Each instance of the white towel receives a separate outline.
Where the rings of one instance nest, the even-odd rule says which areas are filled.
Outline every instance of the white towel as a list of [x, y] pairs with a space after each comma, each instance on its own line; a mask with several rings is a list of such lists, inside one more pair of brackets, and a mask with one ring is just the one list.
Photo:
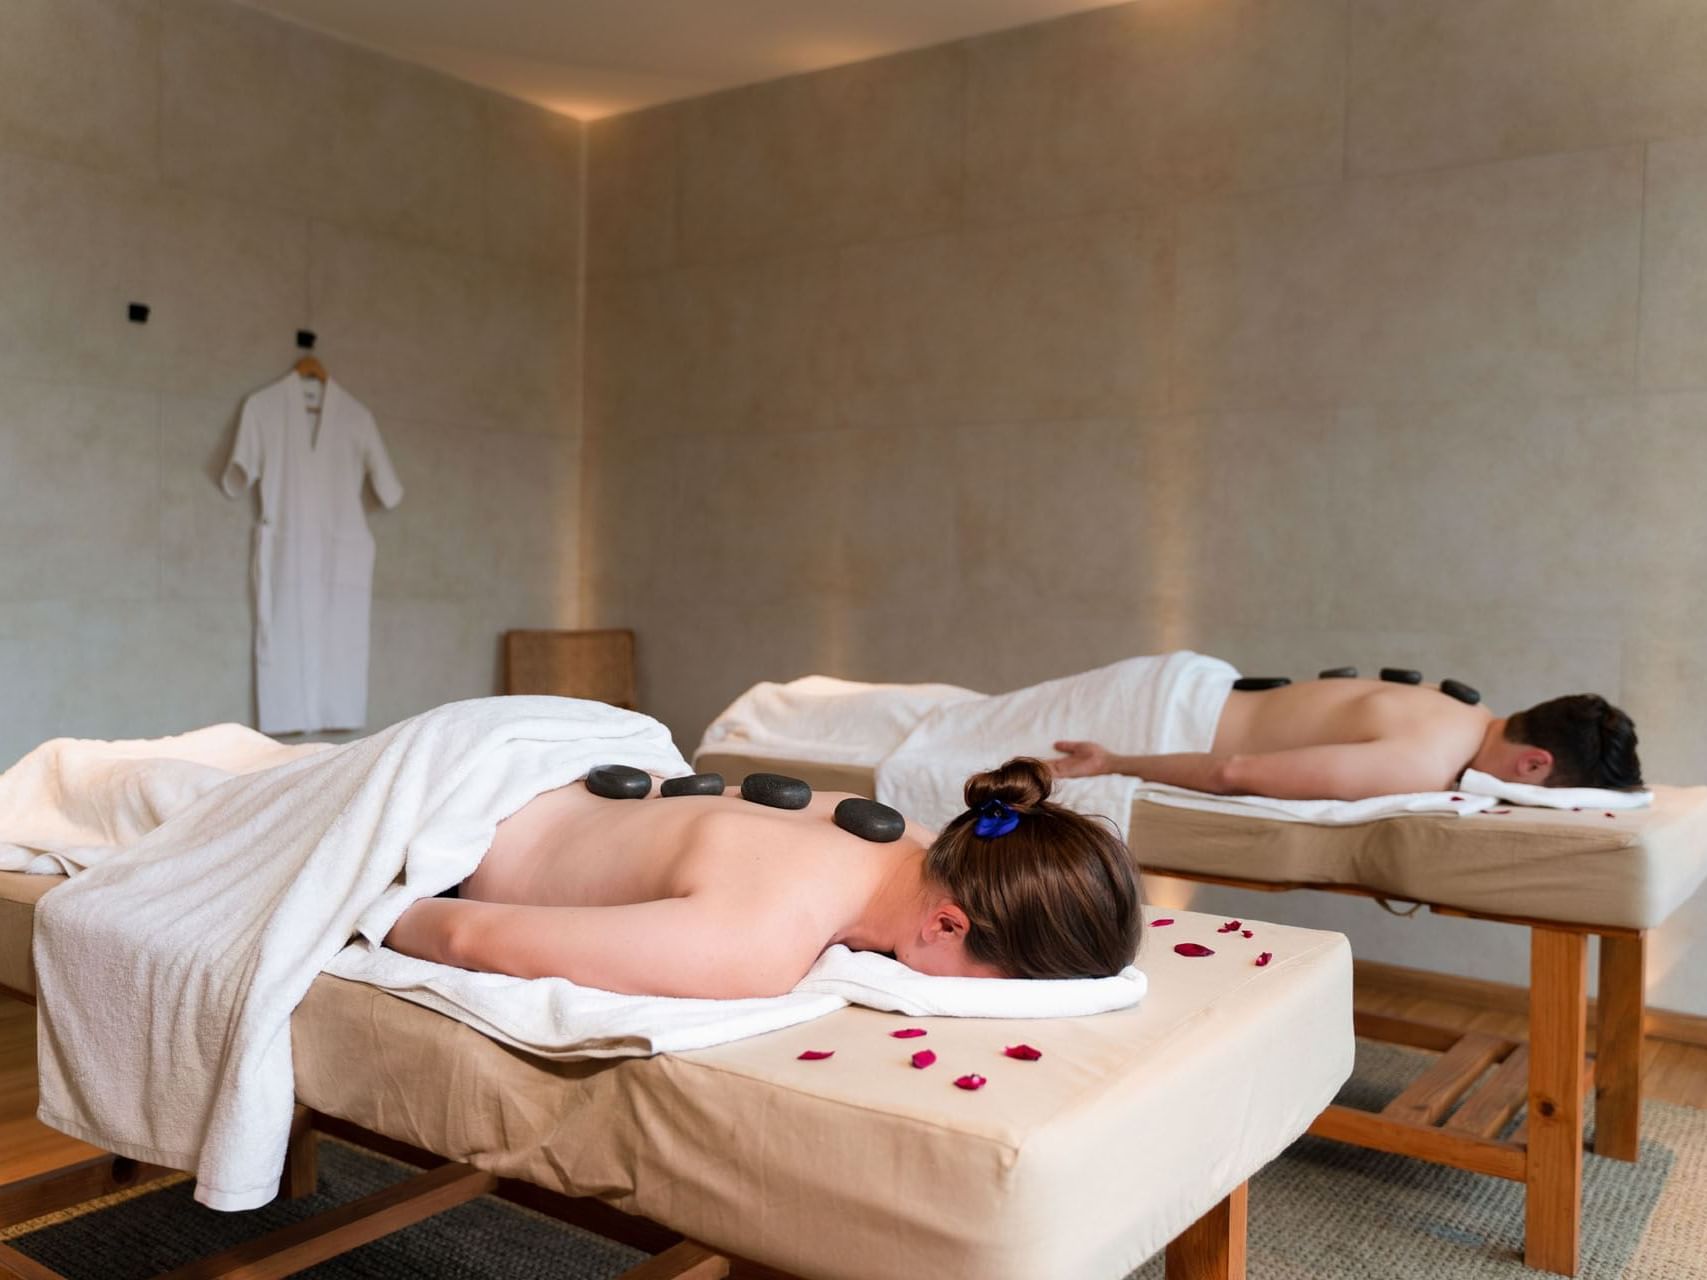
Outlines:
[[104, 741], [57, 738], [41, 745], [0, 775], [0, 870], [71, 875], [131, 844], [232, 776], [250, 773], [327, 749], [326, 743], [287, 746], [240, 724], [221, 724], [160, 739]]
[[870, 765], [891, 753], [931, 710], [982, 696], [972, 691], [947, 684], [865, 684], [816, 674], [784, 683], [758, 683], [739, 696], [707, 727], [696, 754], [719, 750], [787, 759]]
[[1490, 810], [1501, 803], [1559, 809], [1631, 810], [1651, 805], [1653, 797], [1649, 791], [1625, 792], [1591, 788], [1554, 788], [1506, 782], [1474, 769], [1466, 769], [1457, 790], [1379, 796], [1353, 801], [1331, 800], [1286, 800], [1266, 797], [1213, 795], [1151, 782], [1140, 783], [1137, 798], [1180, 807], [1326, 825], [1350, 825], [1409, 814], [1428, 813], [1466, 816]]
[[[1095, 739], [1121, 755], [1208, 751], [1237, 670], [1220, 660], [1184, 650], [1167, 655], [1131, 658], [1100, 668], [1005, 694], [955, 702], [933, 710], [891, 755], [877, 763], [877, 798], [929, 826], [940, 828], [964, 810], [963, 789], [967, 777], [1022, 754], [1047, 759], [1057, 754], [1052, 744], [1059, 739]], [[1125, 839], [1138, 779], [1107, 775], [1057, 781], [1052, 798], [1075, 811], [1106, 816]]]
[[1017, 1019], [1086, 1016], [1128, 1007], [1138, 1003], [1147, 991], [1147, 977], [1132, 965], [1105, 979], [1025, 980], [927, 976], [877, 952], [854, 952], [837, 945], [829, 949], [796, 990], [835, 993], [848, 1002], [915, 1016], [945, 1016]]
[[1595, 788], [1557, 788], [1504, 781], [1474, 769], [1467, 769], [1459, 783], [1466, 792], [1518, 805], [1559, 809], [1633, 810], [1651, 806], [1654, 798], [1652, 790], [1624, 791]]
[[1087, 980], [1019, 980], [925, 976], [878, 952], [853, 952], [839, 945], [828, 948], [793, 991], [781, 997], [723, 1000], [629, 996], [580, 986], [562, 979], [524, 979], [448, 968], [361, 941], [341, 951], [326, 972], [379, 987], [473, 1026], [490, 1037], [542, 1057], [563, 1060], [616, 1057], [694, 1050], [794, 1025], [854, 1004], [907, 1014], [1002, 1018], [1068, 1017], [1101, 1013], [1137, 1004], [1147, 990], [1144, 975], [1132, 967], [1113, 977]]
[[1466, 816], [1487, 811], [1502, 803], [1557, 809], [1634, 810], [1652, 805], [1652, 791], [1626, 792], [1592, 788], [1555, 788], [1506, 782], [1474, 769], [1465, 770], [1457, 790], [1377, 796], [1355, 801], [1331, 800], [1286, 800], [1267, 797], [1214, 795], [1152, 782], [1142, 782], [1136, 790], [1137, 798], [1180, 807], [1326, 825], [1350, 825], [1415, 813], [1444, 813]]
[[1424, 813], [1466, 815], [1484, 811], [1499, 803], [1494, 798], [1463, 790], [1455, 792], [1424, 792], [1377, 796], [1353, 801], [1326, 799], [1303, 800], [1204, 793], [1160, 783], [1141, 781], [1135, 789], [1135, 798], [1176, 807], [1322, 825], [1350, 825], [1406, 815]]
[[89, 868], [43, 897], [36, 913], [34, 956], [39, 986], [41, 1119], [117, 1154], [196, 1172], [198, 1201], [219, 1209], [254, 1208], [275, 1196], [294, 1098], [288, 1018], [319, 972], [356, 932], [382, 938], [409, 903], [463, 880], [490, 845], [497, 823], [541, 792], [572, 782], [598, 763], [621, 762], [669, 776], [687, 771], [665, 728], [649, 718], [599, 704], [552, 698], [506, 698], [450, 704], [366, 738], [223, 782], [126, 850]]

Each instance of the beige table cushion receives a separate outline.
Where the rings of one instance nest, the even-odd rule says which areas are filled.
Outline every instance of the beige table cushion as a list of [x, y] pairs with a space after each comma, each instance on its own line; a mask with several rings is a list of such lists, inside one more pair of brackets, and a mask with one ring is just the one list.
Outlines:
[[[889, 1034], [910, 1021], [864, 1008], [697, 1053], [606, 1063], [549, 1063], [494, 1043], [467, 1026], [374, 989], [322, 976], [292, 1021], [298, 1098], [309, 1106], [427, 1149], [574, 1195], [592, 1195], [722, 1248], [798, 1274], [829, 1279], [911, 1274], [1029, 1280], [1042, 1276], [1122, 1277], [1295, 1140], [1332, 1097], [1352, 1065], [1350, 953], [1341, 935], [1254, 923], [1254, 939], [1216, 933], [1217, 918], [1178, 913], [1172, 926], [1149, 930], [1140, 960], [1151, 989], [1140, 1007], [1090, 1018], [1023, 1021], [920, 1019], [927, 1036], [899, 1041]], [[1003, 1048], [1024, 1041], [1044, 1052], [1035, 1063], [1005, 1058]], [[1179, 941], [1206, 942], [1217, 955], [1185, 959], [1172, 950]], [[26, 888], [0, 878], [0, 899], [21, 907]], [[975, 1093], [955, 1088], [954, 1078], [975, 1071], [989, 1082]], [[909, 1055], [926, 1047], [939, 1055], [935, 1066], [915, 1071]], [[805, 1048], [835, 1051], [824, 1061], [798, 1061]], [[23, 917], [11, 910], [0, 921], [9, 935]]]
[[64, 882], [64, 877], [27, 875], [15, 872], [0, 872], [0, 987], [33, 998], [35, 994], [34, 972], [30, 953], [34, 905], [39, 898], [53, 887]]
[[[1656, 928], [1707, 880], [1707, 787], [1660, 787], [1651, 808], [1611, 813], [1600, 810], [1577, 812], [1503, 806], [1488, 813], [1466, 816], [1413, 814], [1351, 826], [1329, 826], [1191, 810], [1144, 800], [1135, 803], [1131, 821], [1131, 846], [1141, 867], [1161, 874], [1171, 871], [1286, 884], [1360, 886], [1395, 899], [1427, 902], [1485, 914], [1626, 929]], [[874, 794], [874, 772], [867, 767], [708, 754], [696, 760], [697, 769], [721, 771], [733, 783], [754, 769], [795, 774], [821, 789]]]

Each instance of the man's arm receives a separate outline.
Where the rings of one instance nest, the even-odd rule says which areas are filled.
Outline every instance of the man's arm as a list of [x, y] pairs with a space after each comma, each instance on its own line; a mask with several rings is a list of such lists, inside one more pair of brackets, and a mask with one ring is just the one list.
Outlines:
[[1146, 756], [1120, 756], [1087, 742], [1060, 742], [1055, 747], [1069, 754], [1053, 763], [1059, 776], [1086, 776], [1092, 773], [1118, 773], [1214, 794], [1264, 796], [1282, 799], [1325, 799], [1358, 800], [1377, 796], [1436, 790], [1452, 783], [1435, 758], [1421, 744], [1388, 738], [1374, 742], [1317, 746], [1257, 754], [1181, 753]]
[[566, 907], [490, 903], [475, 900], [434, 898], [412, 904], [384, 940], [387, 946], [410, 955], [462, 968], [528, 978], [557, 976], [584, 985], [628, 994], [728, 998], [785, 994], [803, 977], [824, 946], [794, 915], [710, 895], [694, 895], [618, 906]]

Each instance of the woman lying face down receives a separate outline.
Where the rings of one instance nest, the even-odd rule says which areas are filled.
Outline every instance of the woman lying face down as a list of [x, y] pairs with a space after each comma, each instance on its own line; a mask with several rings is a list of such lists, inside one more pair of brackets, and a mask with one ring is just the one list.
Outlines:
[[967, 780], [965, 811], [936, 836], [913, 824], [893, 843], [873, 844], [835, 826], [831, 813], [845, 794], [815, 794], [806, 808], [791, 812], [742, 801], [736, 793], [623, 801], [598, 798], [579, 783], [540, 795], [499, 826], [492, 847], [456, 896], [413, 903], [387, 937], [386, 945], [410, 955], [469, 969], [528, 977], [561, 976], [583, 985], [632, 994], [723, 998], [778, 995], [792, 989], [829, 945], [886, 952], [923, 974], [983, 977], [1063, 978], [1109, 976], [1133, 961], [1140, 925], [1135, 874], [1127, 848], [1109, 824], [1050, 804], [1051, 773], [1040, 761], [1021, 758]]

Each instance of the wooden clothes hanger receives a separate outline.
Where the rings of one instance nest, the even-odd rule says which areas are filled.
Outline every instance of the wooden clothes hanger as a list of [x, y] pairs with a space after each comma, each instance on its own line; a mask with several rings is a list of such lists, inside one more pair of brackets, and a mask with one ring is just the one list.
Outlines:
[[323, 384], [329, 380], [325, 368], [319, 359], [311, 354], [305, 354], [295, 363], [294, 372], [302, 377], [320, 380]]

